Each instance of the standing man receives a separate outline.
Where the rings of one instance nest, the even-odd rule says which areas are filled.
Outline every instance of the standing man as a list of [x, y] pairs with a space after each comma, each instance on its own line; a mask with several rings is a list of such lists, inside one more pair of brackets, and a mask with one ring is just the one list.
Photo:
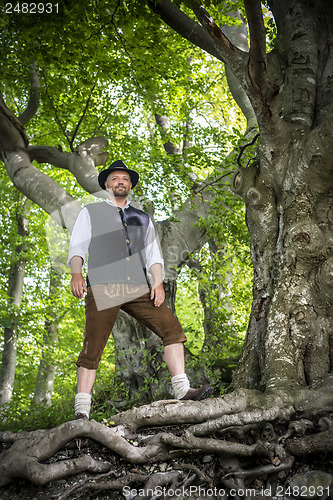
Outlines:
[[[164, 303], [163, 274], [164, 262], [157, 243], [153, 224], [148, 214], [131, 206], [127, 200], [128, 195], [138, 182], [139, 176], [136, 171], [128, 169], [122, 161], [118, 160], [100, 173], [98, 179], [99, 185], [109, 193], [109, 199], [103, 202], [92, 203], [83, 208], [78, 217], [74, 226], [70, 243], [68, 260], [72, 273], [71, 290], [74, 296], [79, 299], [87, 292], [85, 299], [86, 320], [83, 347], [77, 362], [78, 370], [78, 392], [75, 398], [75, 418], [89, 418], [91, 403], [91, 393], [96, 376], [96, 372], [105, 346], [113, 327], [120, 308], [141, 322], [162, 338], [166, 363], [171, 375], [172, 386], [177, 399], [186, 400], [201, 400], [210, 396], [214, 389], [207, 384], [197, 389], [190, 388], [189, 381], [185, 373], [183, 344], [186, 340], [183, 330], [178, 320]], [[83, 277], [81, 269], [89, 253], [88, 263], [87, 284]], [[153, 283], [150, 290], [147, 279], [147, 271], [153, 277]]]

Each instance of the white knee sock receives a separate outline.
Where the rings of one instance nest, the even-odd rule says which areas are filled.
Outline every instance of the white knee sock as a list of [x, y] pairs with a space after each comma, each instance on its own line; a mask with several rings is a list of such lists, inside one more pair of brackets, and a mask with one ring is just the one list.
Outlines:
[[180, 399], [185, 396], [188, 391], [190, 387], [190, 384], [187, 375], [184, 373], [175, 376], [171, 378], [172, 387], [175, 394], [176, 399]]
[[77, 393], [75, 397], [75, 416], [79, 413], [85, 414], [89, 419], [90, 410], [91, 406], [91, 394], [85, 393]]

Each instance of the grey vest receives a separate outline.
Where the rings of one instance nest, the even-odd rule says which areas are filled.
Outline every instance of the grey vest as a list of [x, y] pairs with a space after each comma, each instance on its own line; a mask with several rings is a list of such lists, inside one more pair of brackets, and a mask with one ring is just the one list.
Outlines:
[[104, 202], [90, 204], [86, 206], [91, 219], [92, 235], [88, 251], [88, 285], [112, 283], [143, 284], [147, 284], [146, 269], [145, 241], [149, 223], [149, 215], [142, 211], [130, 206], [123, 211], [119, 208]]

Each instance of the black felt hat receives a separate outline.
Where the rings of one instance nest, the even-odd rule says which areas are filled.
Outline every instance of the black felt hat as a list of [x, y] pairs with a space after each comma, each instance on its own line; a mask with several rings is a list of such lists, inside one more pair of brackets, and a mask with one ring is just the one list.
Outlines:
[[131, 181], [132, 185], [132, 188], [134, 188], [138, 182], [139, 178], [139, 174], [135, 171], [128, 168], [121, 160], [116, 160], [118, 161], [113, 162], [108, 168], [100, 172], [98, 177], [98, 181], [101, 188], [105, 190], [106, 189], [105, 185], [105, 181], [107, 180], [108, 175], [112, 172], [117, 170], [121, 170], [127, 172], [130, 176]]

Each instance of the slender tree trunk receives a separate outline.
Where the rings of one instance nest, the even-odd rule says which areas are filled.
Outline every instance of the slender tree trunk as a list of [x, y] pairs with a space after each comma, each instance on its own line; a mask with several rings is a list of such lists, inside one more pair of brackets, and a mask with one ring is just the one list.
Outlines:
[[[27, 248], [24, 238], [28, 235], [28, 218], [31, 202], [25, 199], [23, 206], [19, 208], [16, 216], [17, 222], [17, 232], [19, 239], [23, 240], [16, 248], [15, 259], [10, 268], [9, 275], [8, 297], [9, 297], [8, 305], [19, 307], [22, 300], [24, 279], [26, 266], [26, 258], [24, 254]], [[18, 331], [17, 324], [15, 324], [15, 317], [9, 326], [4, 328], [4, 343], [0, 373], [0, 403], [7, 403], [11, 401], [13, 391], [16, 369], [17, 351]]]
[[45, 321], [45, 326], [44, 345], [37, 378], [35, 391], [33, 399], [33, 404], [40, 404], [50, 406], [51, 402], [54, 384], [54, 380], [56, 372], [56, 363], [54, 359], [54, 355], [53, 350], [58, 342], [58, 327], [60, 319], [58, 299], [61, 286], [62, 276], [61, 271], [52, 266], [50, 272], [49, 302], [50, 308]]

